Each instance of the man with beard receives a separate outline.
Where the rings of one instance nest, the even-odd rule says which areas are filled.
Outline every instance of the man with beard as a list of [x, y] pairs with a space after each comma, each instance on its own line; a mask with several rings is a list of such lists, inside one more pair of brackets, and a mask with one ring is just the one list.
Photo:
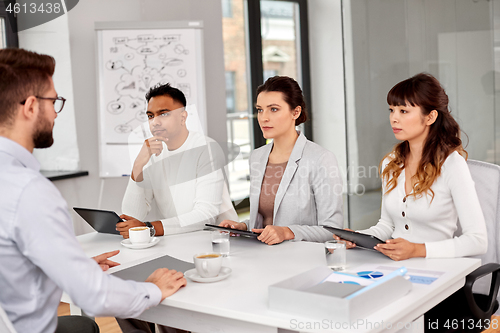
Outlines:
[[40, 165], [32, 154], [34, 148], [46, 148], [53, 144], [52, 130], [57, 113], [61, 111], [65, 100], [57, 95], [52, 79], [56, 63], [52, 57], [18, 49], [1, 49], [0, 57], [0, 203], [0, 304], [18, 332], [99, 332], [98, 326], [86, 317], [64, 317], [58, 321], [57, 310], [63, 290], [68, 293], [72, 300], [89, 315], [128, 317], [137, 316], [146, 309], [156, 305], [186, 284], [182, 273], [164, 268], [158, 269], [144, 282], [125, 281], [107, 274], [102, 271], [119, 264], [108, 259], [120, 251], [114, 251], [91, 258], [86, 257], [73, 233], [72, 223], [66, 203], [54, 185], [39, 173]]

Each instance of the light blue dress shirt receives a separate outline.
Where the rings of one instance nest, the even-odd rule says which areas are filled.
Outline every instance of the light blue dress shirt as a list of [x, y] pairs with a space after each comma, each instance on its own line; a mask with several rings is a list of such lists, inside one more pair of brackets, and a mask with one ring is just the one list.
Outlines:
[[30, 152], [20, 145], [4, 137], [0, 138], [0, 304], [18, 332], [54, 332], [57, 325], [57, 310], [63, 290], [68, 293], [72, 300], [88, 314], [95, 316], [135, 317], [151, 306], [157, 305], [161, 299], [161, 290], [153, 283], [141, 283], [126, 281], [104, 273], [96, 262], [85, 255], [74, 234], [72, 223], [65, 201], [54, 185], [39, 173], [40, 165]]

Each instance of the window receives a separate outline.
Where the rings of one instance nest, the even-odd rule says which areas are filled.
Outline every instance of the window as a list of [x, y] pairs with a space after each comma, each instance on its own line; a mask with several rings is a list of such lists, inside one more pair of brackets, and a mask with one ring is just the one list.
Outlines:
[[229, 163], [229, 180], [232, 200], [237, 202], [248, 197], [249, 189], [249, 176], [248, 158], [253, 146], [252, 141], [252, 105], [249, 95], [248, 59], [245, 6], [245, 0], [222, 0], [223, 11], [229, 6], [232, 11], [231, 16], [223, 16], [223, 32], [225, 63], [226, 93], [227, 125], [228, 142], [239, 147], [240, 153], [237, 158]]
[[223, 17], [225, 17], [229, 18], [233, 17], [232, 2], [234, 0], [222, 0], [222, 9]]
[[[249, 55], [251, 72], [250, 76], [251, 88], [251, 100], [256, 101], [256, 88], [268, 78], [275, 75], [285, 75], [294, 78], [302, 88], [309, 111], [311, 111], [310, 94], [309, 61], [307, 16], [307, 0], [261, 0], [259, 1], [247, 1], [248, 15], [248, 32], [249, 48], [253, 51]], [[253, 147], [256, 148], [266, 144], [254, 114], [253, 121]], [[308, 121], [300, 128], [308, 138], [312, 140], [312, 122]]]
[[301, 84], [301, 78], [297, 76], [300, 71], [300, 65], [297, 61], [297, 55], [300, 51], [297, 48], [297, 30], [298, 22], [296, 22], [296, 11], [298, 11], [298, 4], [286, 1], [267, 1], [261, 1], [261, 25], [262, 47], [262, 56], [264, 71], [264, 82], [266, 79], [266, 72], [277, 73], [273, 75], [284, 75], [295, 78]]
[[[226, 99], [228, 138], [231, 144], [239, 146], [240, 152], [239, 156], [229, 164], [231, 197], [233, 201], [249, 198], [249, 175], [248, 158], [252, 150], [266, 144], [259, 127], [253, 105], [256, 99], [256, 90], [267, 78], [277, 75], [287, 75], [297, 80], [303, 89], [306, 100], [309, 96], [309, 78], [306, 0], [275, 1], [269, 0], [254, 1], [250, 0], [221, 0], [223, 13], [223, 33], [226, 79]], [[311, 126], [309, 121], [304, 130], [307, 137], [311, 138]], [[230, 7], [231, 15], [226, 14]]]
[[5, 19], [2, 17], [0, 17], [0, 48], [4, 48], [7, 47], [6, 34]]
[[235, 81], [235, 72], [233, 71], [226, 71], [225, 73], [226, 91], [226, 103], [227, 113], [234, 113], [236, 108], [236, 102]]
[[271, 69], [264, 69], [263, 78], [264, 83], [268, 78], [278, 75], [279, 75], [277, 70]]
[[13, 12], [7, 12], [6, 9], [9, 3], [14, 3], [14, 1], [0, 1], [0, 48], [11, 47], [18, 47], [17, 24], [17, 20]]

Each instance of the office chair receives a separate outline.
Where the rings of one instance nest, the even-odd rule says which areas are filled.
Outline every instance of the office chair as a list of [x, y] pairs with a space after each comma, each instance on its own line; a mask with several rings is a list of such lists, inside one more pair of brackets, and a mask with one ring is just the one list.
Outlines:
[[[476, 257], [481, 259], [483, 265], [468, 275], [464, 287], [436, 306], [425, 314], [425, 332], [480, 332], [489, 328], [491, 315], [498, 310], [499, 304], [498, 293], [500, 282], [500, 267], [499, 263], [500, 255], [500, 239], [499, 235], [500, 229], [499, 223], [500, 219], [500, 166], [480, 161], [468, 160], [468, 164], [484, 216], [487, 228], [488, 248], [486, 253]], [[460, 234], [462, 230], [457, 230], [456, 234]]]
[[16, 333], [16, 330], [15, 330], [13, 325], [7, 316], [5, 312], [1, 306], [0, 308], [0, 332], [11, 333]]

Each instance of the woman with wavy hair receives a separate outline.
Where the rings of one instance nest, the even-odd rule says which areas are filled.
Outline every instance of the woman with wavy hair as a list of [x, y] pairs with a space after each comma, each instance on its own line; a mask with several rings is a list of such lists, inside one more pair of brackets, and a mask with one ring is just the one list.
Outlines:
[[[438, 80], [429, 74], [421, 73], [397, 84], [388, 92], [387, 101], [390, 107], [390, 123], [396, 138], [401, 141], [381, 162], [381, 174], [383, 190], [381, 217], [376, 225], [360, 232], [370, 234], [387, 241], [383, 244], [379, 244], [374, 248], [396, 261], [416, 257], [437, 258], [471, 256], [485, 253], [487, 248], [487, 239], [484, 218], [470, 173], [466, 162], [467, 154], [463, 147], [460, 137], [460, 128], [448, 109], [448, 97]], [[459, 222], [462, 230], [462, 236], [453, 238]]]

